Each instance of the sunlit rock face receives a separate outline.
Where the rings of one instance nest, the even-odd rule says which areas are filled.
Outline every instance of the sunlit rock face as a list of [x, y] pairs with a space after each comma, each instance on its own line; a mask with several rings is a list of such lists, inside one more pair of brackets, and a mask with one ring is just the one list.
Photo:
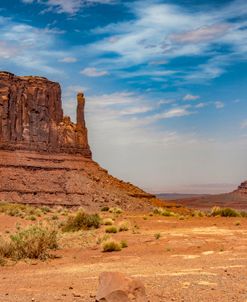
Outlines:
[[0, 72], [0, 148], [7, 150], [26, 150], [65, 153], [80, 154], [91, 159], [91, 152], [88, 144], [87, 131], [84, 118], [84, 112], [85, 100], [83, 94], [79, 93], [77, 99], [77, 124], [71, 122], [69, 117], [63, 115], [61, 96], [61, 89], [59, 84], [48, 80], [42, 77], [33, 77], [29, 76], [19, 77], [7, 72]]
[[92, 158], [87, 136], [87, 131], [84, 116], [85, 99], [83, 93], [77, 93], [77, 112], [76, 123], [72, 123], [69, 117], [63, 115], [60, 85], [41, 77], [19, 77], [7, 72], [0, 72], [0, 202], [73, 206], [81, 206], [89, 210], [98, 210], [103, 206], [119, 206], [124, 209], [135, 209], [139, 210], [150, 209], [150, 201], [154, 196], [145, 192], [131, 184], [119, 180], [108, 174], [107, 170], [101, 168]]
[[246, 194], [247, 197], [247, 181], [244, 181], [244, 183], [243, 181], [235, 192], [242, 194]]

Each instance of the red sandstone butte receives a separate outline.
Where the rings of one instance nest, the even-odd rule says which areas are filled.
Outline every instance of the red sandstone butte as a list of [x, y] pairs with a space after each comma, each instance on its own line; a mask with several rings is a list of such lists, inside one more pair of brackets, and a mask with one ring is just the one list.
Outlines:
[[61, 89], [59, 84], [42, 77], [23, 76], [19, 77], [7, 72], [0, 72], [0, 201], [37, 204], [76, 206], [82, 206], [89, 209], [97, 209], [104, 205], [116, 205], [126, 209], [143, 209], [150, 205], [150, 201], [154, 196], [143, 191], [132, 184], [126, 183], [111, 176], [94, 161], [88, 144], [87, 131], [84, 118], [85, 99], [83, 93], [77, 94], [77, 113], [76, 124], [71, 122], [70, 118], [63, 115], [61, 96]]

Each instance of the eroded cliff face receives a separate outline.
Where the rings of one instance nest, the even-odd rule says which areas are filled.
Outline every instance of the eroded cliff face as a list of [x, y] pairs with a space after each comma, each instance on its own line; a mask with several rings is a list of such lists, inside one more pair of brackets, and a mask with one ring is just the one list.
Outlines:
[[69, 117], [63, 116], [60, 85], [41, 77], [19, 77], [7, 72], [0, 72], [0, 202], [74, 206], [81, 206], [89, 210], [98, 209], [104, 205], [114, 206], [120, 206], [124, 209], [136, 209], [141, 210], [150, 208], [150, 200], [155, 197], [130, 184], [113, 177], [92, 160], [91, 153], [88, 143], [84, 114], [85, 101], [83, 93], [77, 93], [77, 114], [76, 123], [72, 123]]
[[63, 116], [61, 96], [61, 89], [59, 84], [48, 80], [42, 77], [19, 77], [7, 72], [0, 72], [0, 149], [11, 150], [21, 150], [40, 151], [54, 153], [62, 153], [81, 154], [86, 157], [91, 158], [91, 152], [88, 144], [87, 133], [84, 117], [84, 110], [85, 100], [83, 94], [79, 93], [77, 99], [77, 124], [71, 122], [69, 117]]
[[238, 188], [235, 192], [241, 194], [245, 194], [247, 197], [247, 181], [245, 181], [241, 183]]

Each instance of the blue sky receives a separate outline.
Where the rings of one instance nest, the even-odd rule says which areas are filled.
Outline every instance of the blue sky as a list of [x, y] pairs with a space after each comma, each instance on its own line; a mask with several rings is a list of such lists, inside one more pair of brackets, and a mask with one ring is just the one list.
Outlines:
[[75, 109], [75, 95], [78, 90], [83, 90], [87, 98], [86, 114], [90, 140], [95, 160], [116, 176], [135, 183], [149, 191], [158, 192], [166, 191], [187, 192], [220, 192], [229, 191], [241, 181], [247, 178], [247, 104], [246, 100], [247, 84], [247, 4], [246, 0], [222, 1], [173, 0], [168, 1], [70, 0], [2, 0], [0, 4], [0, 69], [7, 70], [19, 75], [41, 75], [61, 83], [63, 91], [64, 112], [74, 117]]

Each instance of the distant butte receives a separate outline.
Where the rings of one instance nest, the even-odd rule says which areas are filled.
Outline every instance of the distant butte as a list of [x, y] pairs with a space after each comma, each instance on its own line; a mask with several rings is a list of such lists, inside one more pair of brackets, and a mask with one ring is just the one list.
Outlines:
[[74, 206], [82, 206], [86, 209], [93, 210], [106, 205], [113, 206], [119, 206], [125, 209], [134, 209], [145, 210], [151, 206], [153, 200], [157, 201], [154, 196], [129, 183], [124, 182], [110, 175], [96, 163], [92, 159], [92, 154], [88, 143], [87, 130], [84, 118], [85, 99], [83, 93], [77, 94], [77, 116], [76, 123], [72, 123], [69, 117], [63, 115], [61, 96], [61, 89], [59, 84], [42, 77], [25, 76], [19, 77], [11, 73], [0, 71], [0, 202], [6, 202]]

